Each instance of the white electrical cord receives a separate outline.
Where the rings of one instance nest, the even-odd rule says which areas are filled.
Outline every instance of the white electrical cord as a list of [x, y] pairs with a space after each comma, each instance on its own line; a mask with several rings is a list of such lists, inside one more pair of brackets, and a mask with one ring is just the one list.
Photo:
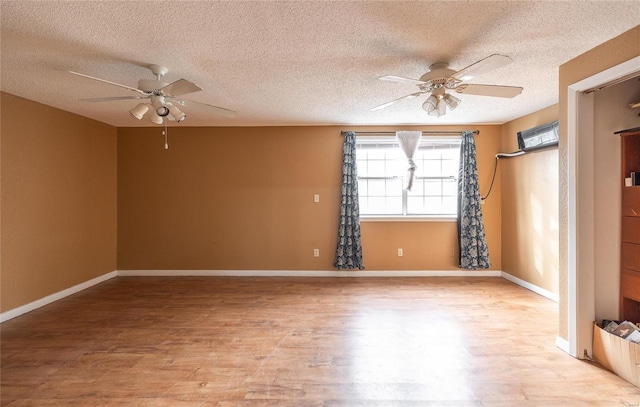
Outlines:
[[519, 156], [525, 154], [525, 151], [519, 150], [518, 151], [510, 153], [499, 153], [495, 155], [495, 159], [496, 159], [493, 173], [491, 182], [488, 193], [483, 197], [481, 197], [481, 201], [483, 204], [486, 199], [487, 199], [491, 192], [494, 183], [497, 170], [497, 166], [499, 158], [509, 158]]
[[510, 153], [499, 153], [495, 156], [497, 159], [502, 158], [509, 158], [519, 156], [525, 154], [525, 151], [520, 150]]

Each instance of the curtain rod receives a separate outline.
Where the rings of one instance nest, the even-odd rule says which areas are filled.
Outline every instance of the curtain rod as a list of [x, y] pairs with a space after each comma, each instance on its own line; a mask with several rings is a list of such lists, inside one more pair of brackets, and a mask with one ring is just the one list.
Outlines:
[[[395, 135], [396, 133], [397, 132], [381, 131], [377, 132], [373, 131], [364, 131], [362, 132], [354, 132], [357, 134], [365, 134], [388, 135]], [[422, 133], [423, 135], [428, 134], [460, 134], [464, 131], [423, 131]], [[481, 131], [477, 130], [475, 130], [471, 132], [475, 135], [479, 135]], [[341, 131], [341, 135], [344, 135], [348, 132], [344, 131]]]

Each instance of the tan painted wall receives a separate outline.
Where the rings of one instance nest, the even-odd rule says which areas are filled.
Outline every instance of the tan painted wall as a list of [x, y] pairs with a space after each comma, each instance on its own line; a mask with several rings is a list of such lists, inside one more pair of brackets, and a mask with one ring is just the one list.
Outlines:
[[[502, 270], [512, 275], [558, 295], [558, 148], [551, 148], [516, 157], [500, 159], [499, 167], [502, 183]], [[518, 150], [516, 132], [558, 120], [558, 106], [557, 104], [504, 124], [502, 128], [502, 152], [512, 152]]]
[[567, 98], [568, 86], [640, 55], [640, 25], [611, 40], [606, 42], [560, 66], [559, 71], [559, 110], [560, 132], [559, 165], [559, 246], [560, 271], [559, 278], [560, 299], [559, 310], [559, 337], [568, 339], [568, 246], [568, 219], [567, 138], [567, 113], [568, 107]]
[[[118, 269], [168, 269], [331, 270], [335, 251], [341, 171], [342, 127], [169, 128], [170, 150], [164, 150], [160, 128], [118, 128]], [[365, 267], [369, 270], [456, 270], [456, 258], [449, 254], [456, 245], [456, 223], [362, 222]], [[481, 134], [477, 138], [481, 192], [485, 193], [490, 180], [494, 156], [500, 148], [500, 126], [466, 126], [462, 127], [405, 127], [401, 129], [442, 130], [481, 129]], [[491, 199], [483, 207], [493, 270], [501, 268], [500, 214], [500, 183], [498, 179]], [[350, 127], [354, 130], [397, 130], [401, 128], [378, 128]], [[404, 248], [404, 257], [396, 257], [397, 247]], [[314, 247], [320, 249], [320, 258], [312, 257]], [[313, 194], [320, 194], [320, 203], [313, 203]]]
[[2, 136], [1, 167], [2, 224], [1, 247], [2, 268], [0, 272], [1, 290], [0, 310], [4, 312], [112, 271], [116, 270], [116, 128], [101, 123], [8, 94], [2, 93], [1, 132]]

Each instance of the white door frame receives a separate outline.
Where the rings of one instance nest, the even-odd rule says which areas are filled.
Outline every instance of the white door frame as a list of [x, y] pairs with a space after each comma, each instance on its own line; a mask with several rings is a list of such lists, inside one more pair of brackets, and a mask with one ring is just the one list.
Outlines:
[[597, 239], [594, 232], [595, 208], [594, 170], [594, 95], [581, 92], [604, 84], [638, 71], [640, 67], [640, 56], [632, 59], [568, 86], [567, 149], [568, 214], [568, 331], [568, 353], [575, 357], [582, 358], [587, 354], [592, 356], [592, 326], [595, 316], [595, 286], [594, 249]]

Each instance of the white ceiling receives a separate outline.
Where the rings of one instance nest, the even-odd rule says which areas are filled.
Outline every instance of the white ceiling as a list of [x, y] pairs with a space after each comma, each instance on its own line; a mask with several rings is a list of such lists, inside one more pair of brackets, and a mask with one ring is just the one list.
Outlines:
[[[227, 118], [200, 106], [186, 106], [187, 119], [180, 126], [231, 126], [358, 124], [465, 124], [502, 123], [558, 102], [558, 66], [640, 23], [639, 1], [445, 1], [399, 2], [268, 1], [1, 1], [1, 90], [116, 126], [154, 126], [145, 119], [138, 121], [127, 113], [137, 101], [86, 102], [78, 99], [114, 96], [131, 96], [135, 92], [66, 73], [71, 70], [135, 87], [139, 78], [154, 78], [145, 66], [158, 63], [171, 69], [164, 79], [169, 83], [182, 77], [198, 84], [205, 90], [185, 96], [190, 99], [239, 111], [236, 118]], [[440, 118], [430, 117], [421, 109], [422, 99], [407, 99], [380, 111], [370, 112], [370, 108], [416, 91], [415, 86], [377, 80], [382, 74], [419, 78], [433, 62], [449, 62], [456, 71], [496, 52], [512, 57], [512, 64], [474, 78], [470, 83], [523, 86], [522, 94], [512, 99], [457, 95], [463, 101], [458, 109]]]

